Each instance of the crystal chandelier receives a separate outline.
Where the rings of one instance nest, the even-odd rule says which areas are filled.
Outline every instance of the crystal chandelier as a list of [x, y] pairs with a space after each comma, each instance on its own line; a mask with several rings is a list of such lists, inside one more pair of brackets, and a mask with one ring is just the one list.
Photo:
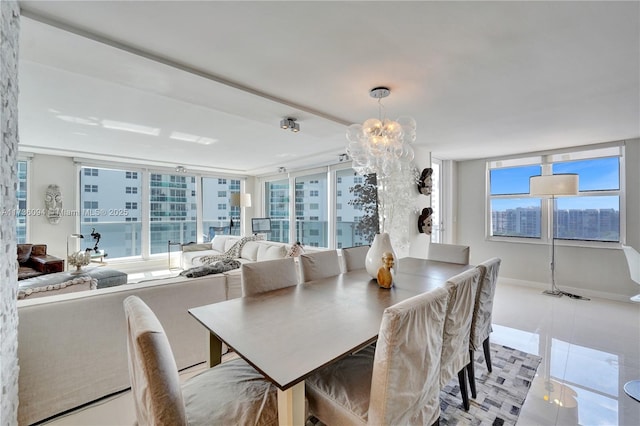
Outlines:
[[394, 121], [382, 116], [383, 105], [380, 100], [390, 94], [390, 89], [383, 87], [376, 87], [370, 91], [370, 96], [379, 100], [379, 118], [372, 118], [367, 120], [362, 124], [353, 124], [348, 127], [346, 136], [349, 142], [346, 149], [347, 153], [353, 161], [353, 168], [357, 173], [364, 175], [375, 173], [381, 177], [387, 177], [410, 166], [414, 158], [414, 151], [411, 145], [416, 139], [416, 121], [411, 117], [399, 117]]

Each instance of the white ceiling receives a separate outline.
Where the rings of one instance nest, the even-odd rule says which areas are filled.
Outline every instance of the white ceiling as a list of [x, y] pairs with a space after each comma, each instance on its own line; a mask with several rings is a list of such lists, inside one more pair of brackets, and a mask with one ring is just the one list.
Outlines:
[[[253, 175], [274, 173], [280, 165], [292, 169], [336, 162], [346, 145], [345, 130], [348, 124], [379, 116], [377, 102], [367, 94], [373, 86], [390, 86], [392, 95], [382, 101], [389, 118], [411, 114], [419, 124], [416, 145], [443, 159], [471, 159], [640, 137], [640, 2], [300, 2], [70, 1], [21, 1], [23, 12], [20, 53], [20, 136], [23, 149], [70, 152], [83, 157], [114, 155], [122, 160]], [[279, 121], [288, 115], [298, 119], [302, 130], [297, 134], [279, 129]], [[216, 140], [209, 144], [174, 139], [175, 132]]]

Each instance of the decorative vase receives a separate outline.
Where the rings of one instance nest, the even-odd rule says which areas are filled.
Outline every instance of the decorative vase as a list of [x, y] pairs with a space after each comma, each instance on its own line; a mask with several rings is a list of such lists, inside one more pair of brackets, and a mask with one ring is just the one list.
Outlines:
[[377, 279], [378, 270], [383, 264], [382, 257], [385, 252], [390, 252], [393, 254], [393, 258], [396, 259], [397, 257], [391, 244], [390, 238], [388, 233], [384, 232], [375, 235], [373, 242], [366, 256], [365, 265], [367, 272], [372, 278]]

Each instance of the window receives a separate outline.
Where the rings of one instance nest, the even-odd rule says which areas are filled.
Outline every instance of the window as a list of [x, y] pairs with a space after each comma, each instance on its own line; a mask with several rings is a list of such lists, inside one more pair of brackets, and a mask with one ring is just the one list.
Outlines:
[[16, 223], [16, 241], [18, 244], [22, 244], [26, 243], [27, 237], [26, 235], [27, 231], [27, 177], [28, 162], [25, 160], [21, 160], [17, 162], [17, 174], [18, 184], [16, 196], [17, 200]]
[[288, 178], [282, 180], [270, 181], [265, 183], [265, 208], [266, 216], [271, 218], [271, 233], [267, 236], [269, 240], [288, 243], [290, 226], [289, 220], [290, 216], [289, 210], [290, 206], [290, 200], [289, 191], [290, 187]]
[[196, 213], [191, 207], [196, 204], [196, 199], [193, 195], [196, 185], [191, 176], [160, 174], [153, 173], [150, 180], [150, 210], [149, 214], [150, 222], [150, 254], [167, 253], [167, 240], [185, 243], [191, 241], [197, 226]]
[[554, 174], [565, 173], [574, 173], [579, 175], [579, 195], [575, 197], [566, 197], [558, 198], [556, 209], [556, 238], [562, 239], [595, 241], [620, 242], [620, 157], [610, 157], [554, 163], [552, 169]]
[[[621, 184], [624, 151], [622, 146], [609, 146], [604, 148], [547, 154], [543, 156], [488, 162], [490, 225], [490, 237], [501, 237], [548, 240], [547, 224], [554, 224], [554, 234], [556, 239], [601, 243], [620, 243], [621, 221], [620, 208], [623, 195]], [[555, 198], [555, 207], [552, 199], [529, 197], [529, 176], [573, 173], [579, 176], [579, 192], [577, 196]]]
[[[336, 209], [341, 214], [336, 219], [336, 244], [345, 247], [370, 244], [373, 238], [378, 231], [376, 184], [375, 175], [368, 175], [365, 180], [352, 169], [336, 170]], [[366, 217], [362, 214], [366, 211]]]
[[[228, 198], [232, 192], [239, 192], [240, 190], [240, 180], [204, 177], [202, 179], [203, 225], [204, 241], [210, 241], [216, 235], [240, 235], [240, 207], [236, 206], [231, 206]], [[232, 188], [237, 186], [237, 191], [232, 191]]]
[[541, 216], [540, 199], [529, 198], [529, 177], [541, 175], [541, 164], [508, 167], [490, 170], [490, 181], [492, 232], [493, 236], [536, 238], [541, 238]]
[[[85, 236], [83, 244], [92, 247], [94, 243], [89, 235], [95, 229], [101, 236], [99, 247], [107, 253], [109, 258], [116, 258], [141, 255], [141, 236], [142, 226], [141, 222], [133, 223], [136, 213], [128, 210], [135, 209], [141, 203], [140, 186], [137, 172], [115, 169], [88, 167], [82, 167], [80, 174], [80, 188], [85, 189], [80, 194], [80, 203], [84, 210], [80, 212], [81, 220], [80, 233]], [[127, 194], [125, 203], [123, 208], [123, 193]], [[91, 187], [91, 192], [87, 191], [87, 187]], [[126, 235], [134, 236], [127, 239]]]
[[[296, 228], [295, 239], [303, 244], [319, 246], [320, 247], [328, 247], [328, 227], [327, 180], [327, 173], [325, 172], [295, 178], [296, 195], [295, 212], [296, 217], [300, 218], [309, 217], [309, 220], [300, 219], [296, 221]], [[317, 215], [318, 211], [313, 211], [314, 215], [310, 217], [310, 206], [312, 202], [319, 204], [319, 210], [322, 215]], [[305, 196], [308, 192], [309, 196]]]
[[309, 205], [309, 209], [312, 210], [318, 210], [319, 208], [319, 204], [317, 203], [310, 203]]

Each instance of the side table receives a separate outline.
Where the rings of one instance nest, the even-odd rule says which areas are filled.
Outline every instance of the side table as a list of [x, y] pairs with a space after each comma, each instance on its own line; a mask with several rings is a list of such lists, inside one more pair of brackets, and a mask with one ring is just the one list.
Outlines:
[[[172, 252], [172, 248], [179, 247], [181, 253], [182, 250], [181, 245], [182, 247], [182, 243], [178, 242], [173, 242], [170, 240], [168, 240], [168, 266], [169, 270], [172, 270], [181, 269], [181, 267], [180, 262], [177, 266], [173, 266], [172, 261], [172, 253], [176, 252]], [[181, 259], [178, 260], [181, 262]]]

